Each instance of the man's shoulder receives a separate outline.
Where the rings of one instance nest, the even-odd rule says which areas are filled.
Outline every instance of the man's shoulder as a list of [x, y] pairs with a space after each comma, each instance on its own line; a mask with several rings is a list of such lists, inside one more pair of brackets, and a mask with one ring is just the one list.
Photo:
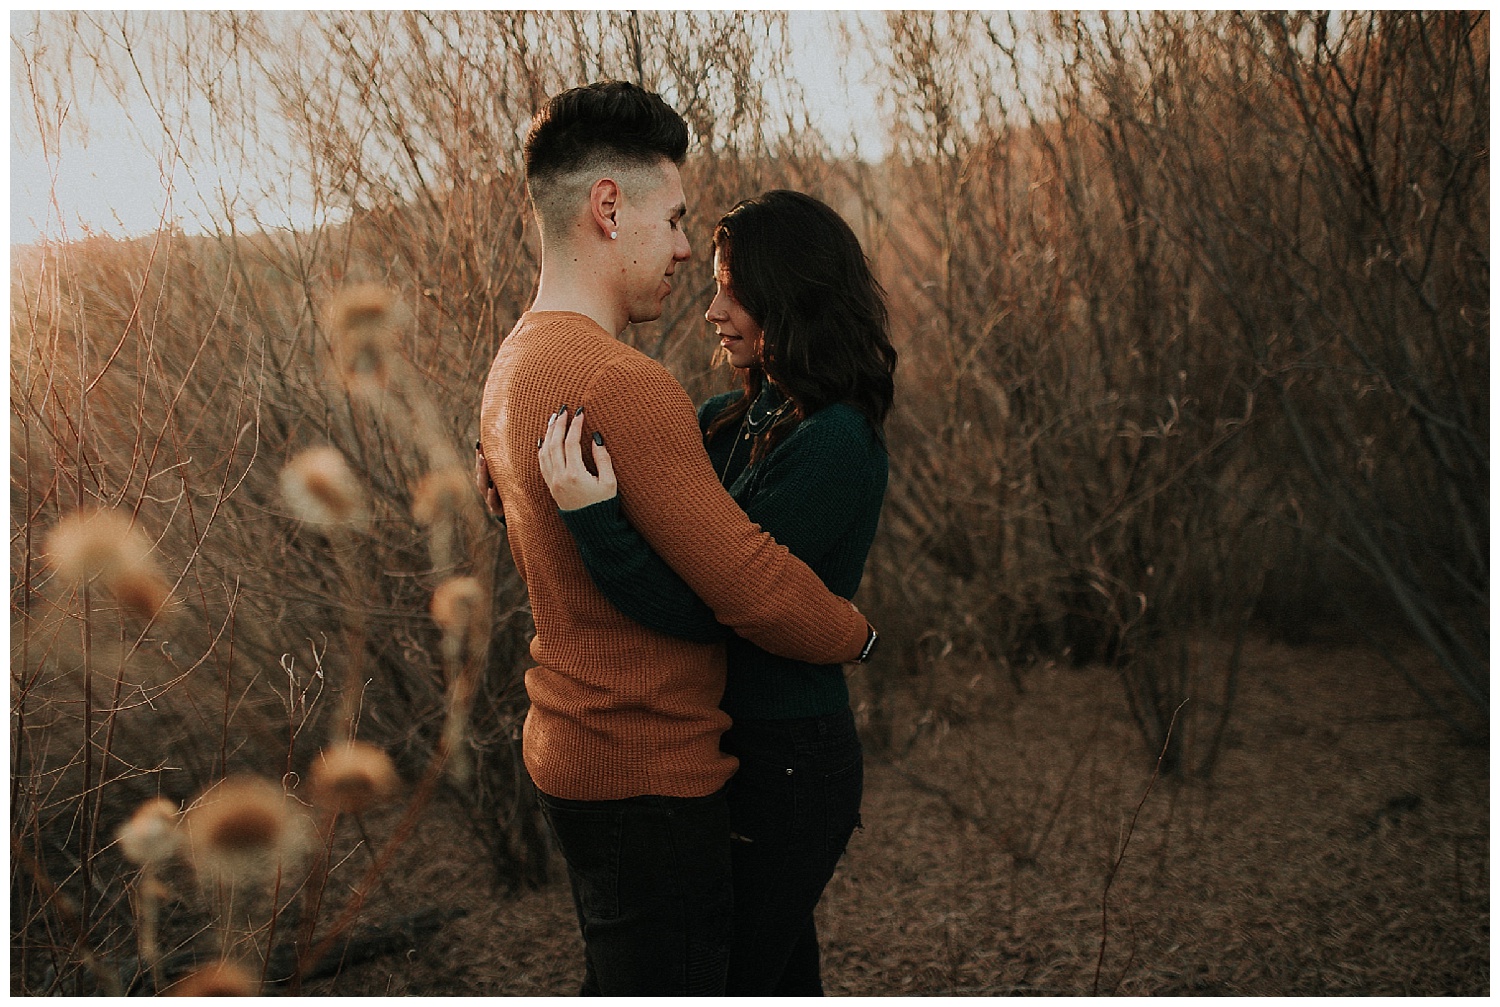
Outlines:
[[663, 381], [681, 387], [662, 364], [607, 332], [594, 320], [585, 315], [568, 311], [529, 312], [521, 317], [506, 338], [501, 348], [529, 359], [546, 358], [564, 359], [573, 371], [611, 372], [612, 378], [657, 383]]
[[586, 347], [595, 352], [610, 354], [617, 348], [627, 348], [589, 317], [576, 311], [527, 311], [517, 321], [505, 339], [502, 348], [508, 346], [517, 351], [524, 350], [545, 352], [565, 347], [580, 348]]

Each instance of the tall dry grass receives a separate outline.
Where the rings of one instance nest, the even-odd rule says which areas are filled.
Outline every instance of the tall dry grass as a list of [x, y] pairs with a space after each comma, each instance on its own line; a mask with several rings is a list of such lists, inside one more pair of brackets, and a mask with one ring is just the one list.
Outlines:
[[[216, 232], [54, 243], [15, 255], [12, 271], [12, 992], [111, 990], [189, 947], [225, 959], [201, 983], [273, 982], [274, 948], [291, 941], [300, 973], [356, 921], [363, 900], [441, 791], [469, 822], [500, 887], [543, 881], [547, 854], [518, 755], [530, 614], [502, 538], [465, 484], [477, 392], [495, 347], [530, 299], [537, 264], [518, 151], [525, 122], [542, 98], [578, 81], [618, 75], [661, 90], [699, 137], [685, 170], [695, 255], [664, 318], [626, 334], [701, 395], [726, 386], [702, 340], [710, 222], [739, 197], [780, 185], [820, 194], [852, 220], [890, 293], [900, 366], [889, 503], [860, 601], [893, 642], [892, 656], [854, 678], [869, 745], [893, 757], [968, 711], [953, 669], [977, 657], [1022, 689], [1037, 659], [1111, 662], [1150, 759], [1178, 773], [1211, 774], [1234, 704], [1241, 642], [1256, 622], [1293, 636], [1324, 615], [1363, 620], [1399, 667], [1397, 624], [1448, 667], [1460, 700], [1442, 711], [1467, 736], [1487, 732], [1488, 15], [1012, 15], [893, 12], [867, 36], [884, 90], [891, 154], [878, 164], [839, 155], [810, 125], [785, 63], [783, 15], [599, 12], [37, 15], [12, 36], [28, 142], [57, 150], [76, 94], [101, 88], [181, 158], [171, 176], [219, 209]], [[253, 899], [121, 856], [114, 830], [158, 796], [179, 813], [251, 773], [309, 815], [298, 858]], [[410, 785], [373, 835], [328, 810], [327, 764], [351, 738], [376, 746]], [[95, 510], [113, 514], [150, 572], [134, 582], [60, 565], [46, 536]], [[294, 198], [315, 223], [277, 228]], [[208, 154], [226, 175], [187, 170]]]

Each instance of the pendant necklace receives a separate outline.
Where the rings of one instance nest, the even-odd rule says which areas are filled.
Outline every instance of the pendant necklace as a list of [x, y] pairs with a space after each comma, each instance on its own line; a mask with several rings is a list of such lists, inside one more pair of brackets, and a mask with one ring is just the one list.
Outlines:
[[731, 468], [735, 453], [741, 441], [748, 441], [769, 429], [780, 417], [792, 403], [792, 399], [786, 399], [773, 410], [771, 410], [757, 422], [752, 419], [753, 406], [747, 410], [742, 422], [740, 436], [735, 438], [731, 445], [731, 450], [725, 462], [723, 470], [719, 473], [721, 484], [726, 479]]
[[791, 399], [786, 399], [776, 409], [769, 411], [758, 423], [752, 418], [753, 408], [747, 410], [742, 425], [743, 432], [742, 437], [747, 440], [763, 432], [775, 423], [791, 404]]

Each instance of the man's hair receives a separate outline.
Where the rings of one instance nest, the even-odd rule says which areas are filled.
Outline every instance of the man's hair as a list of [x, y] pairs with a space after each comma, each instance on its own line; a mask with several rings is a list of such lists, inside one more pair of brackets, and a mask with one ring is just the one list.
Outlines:
[[620, 170], [650, 168], [665, 160], [680, 165], [685, 157], [690, 135], [683, 119], [657, 95], [629, 82], [606, 80], [568, 90], [552, 97], [530, 122], [523, 150], [528, 189], [537, 212], [545, 224], [571, 211], [575, 193], [568, 191], [587, 175], [606, 168]]

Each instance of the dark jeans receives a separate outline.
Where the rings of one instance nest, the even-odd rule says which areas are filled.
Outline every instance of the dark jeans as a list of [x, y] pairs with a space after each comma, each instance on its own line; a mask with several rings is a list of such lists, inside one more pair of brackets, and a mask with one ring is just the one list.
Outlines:
[[565, 856], [585, 947], [585, 977], [580, 995], [720, 995], [724, 994], [733, 908], [726, 797], [723, 790], [706, 798], [643, 796], [623, 800], [590, 802], [563, 800], [540, 793], [541, 805]]
[[728, 786], [734, 890], [734, 927], [727, 991], [730, 995], [806, 996], [823, 994], [814, 909], [858, 822], [863, 780], [862, 752], [850, 710], [827, 716], [783, 721], [740, 720], [722, 737], [721, 749], [739, 757], [740, 767]]

